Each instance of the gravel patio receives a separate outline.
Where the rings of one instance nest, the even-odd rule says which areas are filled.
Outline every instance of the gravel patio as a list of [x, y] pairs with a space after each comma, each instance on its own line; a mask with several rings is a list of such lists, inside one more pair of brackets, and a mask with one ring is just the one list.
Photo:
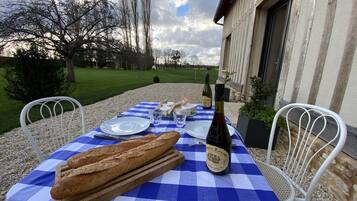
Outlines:
[[[105, 120], [111, 118], [117, 114], [125, 111], [129, 108], [142, 101], [157, 101], [166, 99], [176, 101], [184, 96], [188, 98], [190, 102], [196, 103], [200, 102], [203, 85], [201, 84], [176, 84], [171, 83], [161, 84], [159, 83], [129, 91], [124, 93], [98, 102], [90, 105], [84, 106], [85, 114], [85, 125], [87, 131], [96, 127]], [[0, 200], [3, 200], [5, 195], [9, 188], [23, 177], [35, 167], [38, 163], [29, 143], [23, 135], [20, 128], [16, 128], [4, 134], [0, 135], [0, 193]], [[243, 104], [239, 103], [225, 103], [225, 113], [230, 118], [233, 123], [237, 122], [239, 108]], [[321, 183], [314, 194], [314, 200], [337, 200], [328, 193], [324, 187], [324, 183]], [[255, 149], [249, 149], [254, 156], [259, 159], [264, 159], [266, 153], [265, 150]], [[35, 126], [42, 126], [46, 122], [42, 121], [34, 122]], [[279, 156], [279, 145], [273, 155]]]

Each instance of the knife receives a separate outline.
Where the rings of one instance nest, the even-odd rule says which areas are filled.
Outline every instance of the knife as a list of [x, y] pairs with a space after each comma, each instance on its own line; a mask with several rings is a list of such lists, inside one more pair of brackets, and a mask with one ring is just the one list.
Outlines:
[[111, 140], [126, 140], [139, 138], [143, 137], [142, 135], [138, 135], [124, 136], [118, 136], [110, 135], [102, 133], [95, 133], [94, 136], [96, 138]]
[[[196, 145], [206, 145], [206, 141], [201, 139], [195, 138], [194, 137], [193, 143], [187, 145], [190, 147]], [[231, 145], [233, 149], [238, 147], [239, 146], [233, 143]]]

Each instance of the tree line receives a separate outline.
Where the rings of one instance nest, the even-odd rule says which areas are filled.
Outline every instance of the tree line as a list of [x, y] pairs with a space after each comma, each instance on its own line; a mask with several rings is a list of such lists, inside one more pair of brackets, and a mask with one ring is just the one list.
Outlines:
[[[47, 51], [50, 56], [59, 58], [64, 60], [67, 70], [67, 80], [71, 82], [75, 82], [74, 61], [82, 62], [95, 63], [95, 65], [106, 65], [110, 63], [117, 67], [144, 69], [151, 68], [154, 60], [152, 55], [151, 22], [151, 0], [50, 0], [4, 0], [0, 5], [0, 49], [12, 44], [29, 45], [34, 45]], [[140, 47], [140, 40], [144, 41]], [[140, 33], [140, 25], [143, 31]]]

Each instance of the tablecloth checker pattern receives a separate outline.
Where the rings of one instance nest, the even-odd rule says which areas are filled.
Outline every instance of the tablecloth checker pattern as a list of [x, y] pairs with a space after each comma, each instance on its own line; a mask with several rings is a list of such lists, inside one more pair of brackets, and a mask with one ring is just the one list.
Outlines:
[[[156, 127], [152, 127], [140, 134], [157, 133], [175, 130], [181, 132], [181, 137], [175, 146], [185, 157], [185, 162], [180, 166], [116, 198], [115, 201], [124, 200], [132, 201], [147, 200], [243, 200], [251, 201], [258, 200], [278, 200], [267, 181], [261, 173], [240, 138], [238, 132], [231, 139], [236, 146], [232, 149], [231, 168], [231, 173], [224, 176], [217, 176], [209, 173], [205, 163], [205, 145], [196, 145], [190, 146], [196, 141], [181, 129], [177, 128], [172, 118], [164, 117], [160, 125]], [[92, 148], [117, 143], [116, 141], [99, 139], [93, 137], [95, 133], [102, 131], [97, 128], [73, 140], [52, 154], [18, 183], [13, 186], [6, 195], [7, 200], [32, 200], [36, 201], [41, 200], [52, 200], [49, 192], [54, 182], [56, 167], [65, 163], [67, 159], [76, 154]], [[159, 103], [149, 102], [142, 102], [120, 115], [148, 118], [148, 112], [156, 107]], [[197, 106], [197, 115], [187, 118], [187, 121], [206, 120], [212, 119], [214, 110], [203, 110], [202, 106]], [[228, 119], [225, 120], [230, 123]]]

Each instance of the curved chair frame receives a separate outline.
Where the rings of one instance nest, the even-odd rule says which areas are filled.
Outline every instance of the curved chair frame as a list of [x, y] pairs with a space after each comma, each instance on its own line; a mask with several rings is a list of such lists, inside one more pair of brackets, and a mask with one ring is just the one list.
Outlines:
[[[303, 194], [305, 198], [296, 198], [296, 200], [310, 200], [313, 191], [317, 185], [319, 180], [324, 172], [342, 149], [346, 140], [347, 131], [346, 126], [341, 117], [334, 112], [318, 106], [299, 103], [292, 103], [281, 108], [276, 114], [273, 121], [269, 142], [266, 163], [270, 165], [270, 161], [273, 142], [275, 130], [279, 116], [284, 112], [287, 111], [285, 118], [288, 132], [288, 151], [282, 171], [286, 174], [293, 186]], [[306, 180], [307, 169], [313, 159], [325, 148], [337, 139], [338, 141], [336, 145], [331, 152], [323, 162], [312, 179], [306, 191], [301, 186], [302, 182]], [[327, 118], [333, 119], [336, 122], [337, 130], [333, 138], [316, 151], [311, 150], [316, 141], [326, 128], [327, 122]], [[296, 142], [292, 146], [291, 132], [289, 124], [289, 117], [292, 110], [298, 110], [303, 113], [300, 114]], [[323, 119], [323, 125], [320, 130], [316, 126], [316, 122]], [[304, 131], [301, 129], [304, 117], [308, 119]], [[312, 119], [312, 114], [317, 114], [317, 118]], [[315, 129], [316, 135], [312, 135], [312, 130]], [[307, 140], [311, 137], [312, 140]], [[318, 132], [316, 132], [317, 128]]]
[[[21, 112], [20, 117], [20, 121], [21, 127], [25, 135], [29, 141], [39, 160], [40, 161], [44, 160], [46, 156], [45, 155], [38, 145], [29, 127], [29, 125], [33, 123], [30, 118], [29, 113], [34, 106], [40, 105], [40, 114], [43, 119], [47, 119], [44, 114], [44, 112], [48, 112], [49, 115], [48, 120], [48, 130], [51, 136], [49, 142], [50, 150], [53, 151], [62, 146], [70, 140], [69, 136], [70, 136], [69, 132], [73, 125], [73, 118], [77, 109], [78, 109], [81, 117], [82, 134], [86, 133], [85, 132], [84, 117], [84, 111], [82, 105], [78, 101], [73, 98], [65, 96], [58, 96], [54, 97], [49, 97], [35, 100], [25, 105]], [[63, 119], [64, 109], [62, 102], [70, 103], [72, 109], [70, 117], [67, 122]], [[49, 103], [54, 105], [48, 105]]]

